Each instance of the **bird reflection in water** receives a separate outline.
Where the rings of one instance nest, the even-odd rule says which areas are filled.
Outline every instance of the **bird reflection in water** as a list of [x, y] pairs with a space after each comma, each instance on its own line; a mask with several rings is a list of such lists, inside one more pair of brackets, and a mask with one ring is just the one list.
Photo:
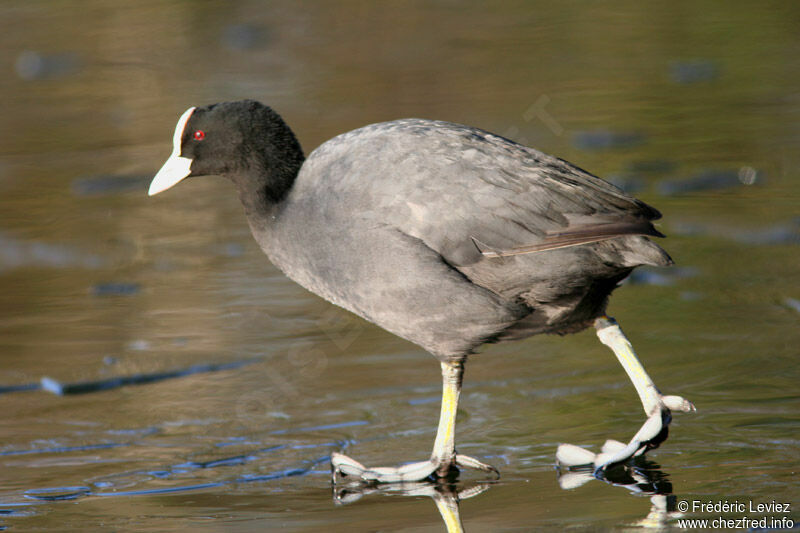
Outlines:
[[593, 480], [598, 480], [613, 486], [625, 488], [636, 496], [650, 496], [651, 507], [649, 512], [643, 519], [628, 525], [636, 527], [661, 530], [669, 527], [668, 523], [681, 514], [676, 511], [676, 497], [673, 493], [673, 488], [668, 476], [660, 468], [659, 464], [639, 456], [629, 461], [614, 465], [604, 470], [599, 470], [590, 465], [579, 467], [558, 467], [558, 483], [563, 490], [573, 490]]
[[437, 478], [429, 481], [409, 482], [386, 484], [355, 482], [347, 485], [333, 484], [333, 495], [334, 503], [338, 505], [345, 505], [353, 503], [368, 495], [375, 494], [416, 497], [425, 496], [430, 497], [435, 503], [445, 525], [448, 533], [464, 532], [459, 512], [459, 501], [474, 497], [488, 490], [491, 486], [491, 482], [458, 483], [452, 478]]
[[[676, 499], [668, 475], [661, 470], [658, 464], [639, 456], [625, 463], [617, 464], [605, 470], [596, 470], [593, 466], [569, 467], [558, 466], [558, 485], [565, 490], [574, 490], [593, 480], [601, 481], [612, 486], [626, 488], [633, 496], [649, 496], [651, 504], [648, 515], [628, 526], [659, 530], [669, 528], [669, 522], [680, 516], [676, 509]], [[461, 483], [452, 478], [425, 481], [389, 484], [367, 483], [358, 481], [344, 484], [335, 482], [332, 486], [334, 503], [338, 505], [353, 504], [365, 496], [376, 494], [391, 496], [431, 497], [442, 517], [447, 533], [464, 532], [459, 512], [459, 502], [477, 496], [489, 490], [495, 482]]]

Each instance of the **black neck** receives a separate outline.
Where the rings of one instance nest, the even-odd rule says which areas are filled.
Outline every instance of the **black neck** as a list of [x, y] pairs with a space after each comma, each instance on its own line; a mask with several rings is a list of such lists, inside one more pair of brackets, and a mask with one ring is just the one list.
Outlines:
[[251, 156], [246, 158], [243, 166], [236, 169], [231, 177], [239, 190], [240, 197], [248, 217], [267, 215], [273, 213], [275, 209], [288, 195], [305, 159], [302, 149], [294, 134], [278, 114], [271, 109], [254, 102], [255, 109], [248, 115], [249, 121], [241, 126], [246, 133], [244, 138], [252, 140], [247, 145], [251, 151]]
[[292, 162], [283, 160], [270, 168], [252, 168], [240, 173], [233, 180], [238, 189], [240, 200], [248, 217], [262, 217], [272, 215], [290, 192], [303, 161], [302, 151]]

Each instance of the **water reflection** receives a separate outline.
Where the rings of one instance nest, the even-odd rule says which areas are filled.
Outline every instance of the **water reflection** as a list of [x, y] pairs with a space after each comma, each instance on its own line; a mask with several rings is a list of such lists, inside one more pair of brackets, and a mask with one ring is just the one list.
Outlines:
[[[668, 528], [671, 522], [682, 515], [676, 509], [677, 500], [669, 477], [657, 463], [640, 456], [625, 463], [618, 464], [604, 471], [597, 471], [592, 467], [558, 467], [557, 472], [558, 485], [565, 491], [572, 491], [592, 481], [598, 481], [613, 487], [623, 488], [635, 497], [649, 497], [650, 507], [645, 516], [628, 525], [642, 528], [660, 530]], [[368, 483], [356, 481], [332, 485], [333, 500], [336, 505], [348, 505], [356, 503], [365, 497], [377, 495], [393, 497], [427, 497], [433, 500], [441, 516], [445, 529], [449, 533], [465, 531], [460, 515], [460, 502], [482, 494], [503, 481], [460, 481], [453, 477], [419, 482], [384, 484]]]
[[482, 494], [492, 486], [491, 482], [458, 483], [452, 479], [438, 479], [429, 481], [385, 484], [368, 484], [356, 482], [345, 486], [339, 485], [333, 485], [333, 499], [335, 504], [340, 505], [352, 504], [365, 496], [376, 494], [391, 496], [418, 497], [422, 496], [432, 498], [442, 518], [448, 533], [464, 532], [459, 510], [459, 502]]
[[648, 514], [642, 519], [630, 525], [651, 529], [665, 529], [670, 521], [680, 515], [676, 510], [676, 498], [673, 492], [673, 488], [667, 474], [663, 472], [658, 464], [642, 457], [637, 457], [633, 461], [615, 466], [604, 471], [597, 471], [592, 467], [574, 467], [558, 470], [558, 483], [563, 490], [573, 490], [591, 481], [596, 480], [604, 482], [612, 486], [624, 488], [635, 496], [650, 496], [651, 507]]

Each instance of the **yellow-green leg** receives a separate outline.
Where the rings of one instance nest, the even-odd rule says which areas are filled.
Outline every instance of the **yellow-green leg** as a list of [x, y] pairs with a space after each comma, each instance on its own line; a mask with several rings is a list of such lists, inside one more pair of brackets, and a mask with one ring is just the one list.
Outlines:
[[443, 384], [442, 403], [438, 429], [430, 459], [397, 467], [366, 467], [360, 463], [340, 453], [332, 453], [331, 461], [334, 483], [338, 476], [352, 476], [368, 482], [389, 483], [417, 481], [432, 477], [444, 477], [457, 467], [472, 468], [500, 475], [496, 469], [473, 458], [458, 454], [455, 449], [455, 426], [457, 410], [463, 378], [464, 365], [462, 361], [441, 363]]
[[567, 466], [575, 466], [593, 464], [598, 471], [612, 464], [618, 463], [656, 447], [666, 439], [668, 426], [671, 421], [671, 410], [687, 412], [695, 410], [694, 404], [679, 396], [665, 396], [661, 394], [637, 357], [630, 343], [615, 320], [606, 316], [596, 320], [594, 324], [600, 341], [611, 348], [631, 380], [641, 400], [647, 419], [643, 425], [627, 445], [618, 441], [610, 440], [605, 443], [601, 453], [596, 455], [582, 448], [568, 444], [560, 445], [557, 452], [557, 461]]

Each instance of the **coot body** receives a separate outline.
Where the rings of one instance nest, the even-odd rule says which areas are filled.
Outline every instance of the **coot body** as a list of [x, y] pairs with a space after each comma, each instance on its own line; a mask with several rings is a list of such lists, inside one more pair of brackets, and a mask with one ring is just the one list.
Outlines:
[[[424, 348], [442, 361], [446, 390], [439, 435], [432, 459], [439, 474], [457, 465], [474, 466], [442, 436], [449, 385], [457, 398], [465, 358], [482, 344], [521, 338], [540, 333], [572, 333], [586, 328], [604, 315], [609, 294], [637, 265], [669, 266], [671, 258], [646, 236], [662, 236], [650, 223], [661, 216], [658, 211], [602, 180], [562, 160], [479, 129], [440, 121], [407, 119], [371, 125], [335, 137], [314, 150], [306, 159], [292, 131], [272, 109], [252, 100], [191, 108], [181, 117], [175, 131], [173, 153], [151, 184], [150, 194], [161, 192], [189, 176], [216, 174], [230, 178], [236, 186], [255, 240], [276, 266], [306, 289]], [[393, 477], [371, 477], [375, 471], [345, 457], [337, 466], [345, 473], [356, 473], [369, 480], [392, 481]]]

